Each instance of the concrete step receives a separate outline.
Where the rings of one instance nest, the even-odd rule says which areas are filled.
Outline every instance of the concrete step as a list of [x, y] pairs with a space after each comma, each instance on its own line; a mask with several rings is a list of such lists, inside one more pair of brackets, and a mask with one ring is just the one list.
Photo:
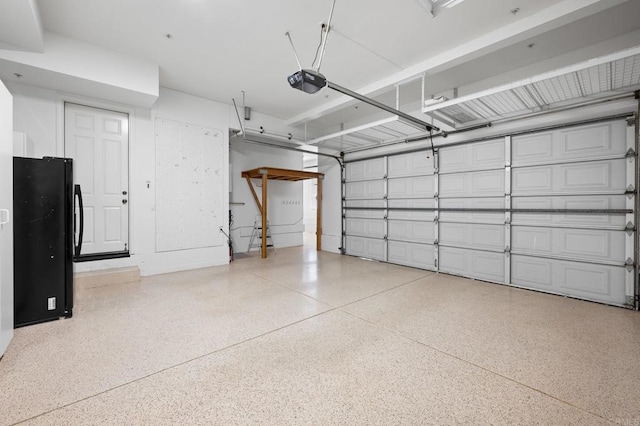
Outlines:
[[126, 283], [140, 282], [140, 269], [136, 266], [116, 268], [94, 271], [75, 273], [74, 276], [74, 291], [76, 292], [93, 288]]

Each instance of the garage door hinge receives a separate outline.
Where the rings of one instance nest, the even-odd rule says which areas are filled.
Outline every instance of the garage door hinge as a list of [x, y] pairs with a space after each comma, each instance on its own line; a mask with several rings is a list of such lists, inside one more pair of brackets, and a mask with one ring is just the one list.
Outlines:
[[511, 222], [511, 218], [506, 218], [504, 223], [506, 224], [504, 225], [509, 225]]
[[434, 223], [438, 224], [439, 220], [439, 219], [438, 216], [434, 217]]
[[510, 256], [511, 250], [510, 246], [506, 246], [505, 250], [504, 251], [505, 255], [508, 257]]
[[627, 158], [634, 158], [636, 155], [636, 153], [633, 148], [629, 148], [626, 153], [625, 156]]
[[634, 270], [635, 264], [632, 258], [627, 258], [626, 263], [625, 261], [626, 268], [628, 272], [632, 272]]
[[439, 198], [438, 192], [435, 192], [434, 195], [435, 200], [436, 199]]
[[433, 244], [435, 245], [433, 246], [438, 246], [439, 244], [439, 243], [438, 239], [435, 239]]
[[385, 234], [383, 238], [386, 242], [388, 240], [388, 236], [386, 235]]
[[634, 195], [635, 197], [635, 189], [633, 185], [631, 183], [626, 189], [625, 194], [629, 199], [633, 198]]
[[635, 230], [635, 227], [633, 223], [632, 222], [628, 222], [625, 228], [626, 232], [629, 236], [631, 236]]

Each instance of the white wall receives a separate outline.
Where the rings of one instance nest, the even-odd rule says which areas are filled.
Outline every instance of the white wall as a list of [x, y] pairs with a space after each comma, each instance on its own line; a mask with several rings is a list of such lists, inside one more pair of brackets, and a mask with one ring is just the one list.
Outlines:
[[[302, 153], [243, 142], [240, 138], [233, 137], [230, 143], [230, 156], [232, 171], [232, 184], [231, 201], [245, 204], [238, 206], [230, 206], [234, 222], [231, 235], [235, 252], [243, 252], [247, 250], [256, 217], [260, 214], [249, 187], [245, 179], [241, 177], [241, 171], [263, 167], [272, 167], [298, 170], [302, 170]], [[303, 219], [303, 182], [287, 182], [268, 180], [268, 218], [274, 245], [278, 248], [302, 245], [304, 228]], [[260, 180], [253, 180], [254, 187], [260, 200], [262, 187]]]
[[[13, 335], [14, 318], [13, 311], [13, 225], [11, 219], [13, 211], [13, 168], [12, 151], [13, 147], [12, 116], [12, 96], [0, 80], [0, 209], [9, 210], [9, 222], [0, 226], [0, 358], [3, 355]], [[7, 217], [2, 217], [1, 221], [5, 221]]]
[[[93, 270], [134, 265], [138, 265], [145, 275], [228, 263], [228, 252], [225, 244], [207, 248], [160, 253], [155, 251], [155, 212], [157, 208], [155, 198], [155, 118], [162, 118], [221, 130], [224, 136], [224, 153], [228, 152], [228, 106], [223, 104], [165, 89], [160, 89], [160, 98], [152, 109], [138, 108], [64, 94], [27, 85], [13, 83], [8, 86], [14, 97], [14, 130], [26, 134], [29, 144], [33, 147], [34, 157], [51, 156], [64, 156], [63, 129], [63, 101], [70, 101], [90, 106], [106, 108], [127, 113], [130, 117], [130, 244], [131, 258], [79, 263], [75, 264], [75, 271]], [[228, 183], [228, 172], [221, 175], [226, 189]], [[226, 218], [227, 211], [225, 207], [223, 212], [216, 212]], [[224, 199], [222, 204], [226, 206], [228, 200]], [[222, 162], [228, 165], [228, 157]]]
[[101, 47], [52, 33], [44, 33], [44, 53], [38, 53], [15, 50], [0, 50], [0, 76], [14, 80], [13, 73], [20, 73], [24, 82], [31, 85], [58, 90], [82, 96], [89, 96], [115, 102], [124, 102], [131, 105], [150, 107], [158, 97], [159, 81], [159, 67], [155, 64], [105, 49]]

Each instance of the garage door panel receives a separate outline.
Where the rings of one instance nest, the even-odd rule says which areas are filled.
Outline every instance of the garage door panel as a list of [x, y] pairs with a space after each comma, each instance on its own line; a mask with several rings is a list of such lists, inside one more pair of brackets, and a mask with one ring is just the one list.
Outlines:
[[[489, 213], [469, 211], [463, 212], [455, 212], [443, 210], [439, 215], [440, 221], [447, 222], [491, 223], [503, 224], [505, 220], [505, 213]], [[481, 198], [475, 199], [471, 198], [453, 199], [440, 199], [440, 207], [444, 209], [449, 208], [484, 209], [504, 209], [505, 203], [504, 197], [500, 198]]]
[[[517, 209], [598, 209], [607, 210], [611, 209], [622, 210], [626, 208], [626, 197], [622, 195], [594, 195], [590, 196], [515, 197], [512, 198], [512, 208]], [[570, 214], [528, 213], [513, 213], [511, 223], [520, 225], [535, 224], [554, 226], [608, 226], [616, 226], [625, 227], [625, 215], [597, 214]]]
[[445, 173], [458, 172], [474, 170], [485, 170], [501, 168], [505, 167], [505, 144], [504, 139], [498, 139], [496, 140], [473, 144], [463, 145], [449, 148], [444, 147], [439, 150], [440, 173]]
[[434, 176], [422, 176], [420, 177], [396, 178], [388, 180], [388, 198], [391, 199], [418, 198], [433, 198], [434, 192]]
[[433, 159], [430, 155], [427, 159], [428, 154], [424, 152], [419, 152], [415, 153], [412, 153], [390, 156], [388, 160], [388, 178], [413, 176], [430, 175], [434, 174]]
[[[354, 210], [346, 209], [346, 216], [352, 218], [373, 218], [382, 219], [385, 213], [384, 210]], [[345, 204], [346, 207], [369, 208], [384, 208], [384, 200], [348, 200]]]
[[[432, 221], [434, 217], [434, 211], [421, 211], [399, 210], [390, 210], [388, 213], [388, 219], [407, 220], [415, 220]], [[428, 198], [426, 199], [418, 199], [388, 200], [388, 206], [391, 208], [435, 208], [435, 202], [433, 198]]]
[[505, 239], [504, 226], [483, 224], [453, 223], [444, 223], [440, 222], [439, 239], [441, 245], [450, 245], [474, 248], [479, 249], [504, 250], [504, 243]]
[[415, 221], [406, 221], [388, 220], [388, 239], [406, 241], [428, 243], [433, 243], [435, 238], [435, 228], [433, 222]]
[[625, 233], [621, 231], [613, 231], [586, 229], [549, 228], [512, 226], [512, 250], [521, 253], [527, 253], [558, 257], [576, 258], [598, 262], [606, 261], [624, 263], [625, 257]]
[[386, 241], [354, 236], [346, 236], [346, 252], [350, 255], [385, 261], [385, 242]]
[[511, 271], [513, 284], [524, 287], [593, 300], [620, 305], [624, 305], [626, 301], [625, 294], [625, 278], [626, 270], [622, 267], [586, 263], [556, 259], [537, 258], [518, 255], [511, 255], [512, 261]]
[[432, 270], [434, 269], [434, 246], [429, 244], [421, 244], [393, 241], [388, 241], [388, 261], [399, 264], [409, 266], [425, 269]]
[[602, 123], [523, 136], [512, 137], [512, 163], [514, 167], [526, 165], [543, 164], [609, 157], [615, 155], [623, 155], [626, 151], [626, 140], [625, 136], [626, 126], [624, 121]]
[[384, 181], [380, 180], [376, 181], [369, 181], [347, 182], [345, 191], [347, 199], [383, 199], [385, 194]]
[[495, 170], [493, 171], [447, 174], [440, 176], [440, 190], [439, 197], [444, 198], [504, 196], [505, 192], [505, 174], [504, 170]]
[[448, 247], [440, 247], [439, 253], [440, 265], [440, 271], [468, 277], [497, 282], [504, 282], [504, 269], [505, 255], [502, 253], [494, 253], [472, 250]]
[[618, 159], [569, 164], [564, 164], [515, 169], [512, 170], [512, 192], [513, 196], [534, 195], [567, 195], [592, 193], [597, 194], [612, 192], [625, 193], [626, 167], [624, 159]]
[[356, 218], [347, 218], [345, 232], [346, 230], [347, 235], [354, 236], [364, 236], [372, 238], [383, 238], [385, 234], [385, 225], [384, 220]]
[[378, 158], [376, 159], [366, 160], [350, 163], [347, 166], [345, 172], [347, 181], [382, 179], [385, 176], [386, 158]]

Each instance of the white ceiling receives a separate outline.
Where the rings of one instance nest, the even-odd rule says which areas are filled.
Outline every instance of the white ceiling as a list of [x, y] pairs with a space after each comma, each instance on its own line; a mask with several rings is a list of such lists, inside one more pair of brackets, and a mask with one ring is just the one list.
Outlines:
[[[343, 97], [326, 89], [313, 96], [289, 88], [285, 77], [298, 69], [285, 32], [290, 31], [304, 67], [310, 67], [320, 36], [320, 23], [327, 21], [332, 0], [305, 2], [294, 0], [255, 1], [237, 0], [37, 0], [44, 30], [91, 43], [160, 65], [160, 84], [165, 87], [227, 103], [246, 92], [246, 102], [256, 110], [298, 124], [310, 118], [326, 117], [323, 126], [345, 121], [345, 111], [355, 117], [371, 110], [365, 107], [355, 114]], [[432, 18], [415, 0], [336, 0], [332, 26], [321, 71], [328, 79], [346, 87], [373, 95], [383, 94], [404, 78], [426, 72], [440, 76], [440, 86], [458, 87], [582, 47], [640, 28], [640, 19], [631, 20], [629, 14], [640, 10], [638, 0], [468, 0]], [[527, 49], [522, 46], [539, 36], [540, 48]], [[575, 23], [588, 16], [586, 24], [577, 28]], [[0, 32], [0, 42], [6, 41], [10, 35]], [[598, 20], [599, 13], [609, 13], [609, 18]], [[566, 25], [567, 37], [562, 36]]]

